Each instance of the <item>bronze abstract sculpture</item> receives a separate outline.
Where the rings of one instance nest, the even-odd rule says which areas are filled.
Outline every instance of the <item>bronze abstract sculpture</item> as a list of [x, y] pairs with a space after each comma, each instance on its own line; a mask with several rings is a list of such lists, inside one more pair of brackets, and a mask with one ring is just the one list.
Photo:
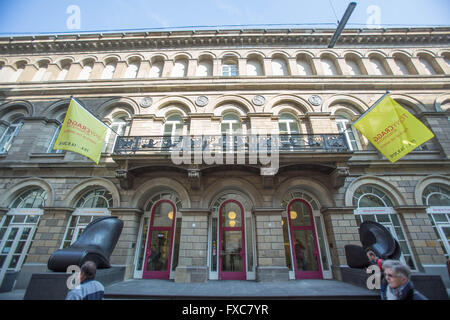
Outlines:
[[51, 255], [48, 261], [48, 269], [57, 272], [66, 272], [68, 266], [73, 265], [81, 266], [84, 262], [89, 260], [95, 262], [99, 269], [111, 267], [109, 258], [117, 243], [123, 227], [123, 221], [115, 217], [102, 217], [91, 222], [85, 229], [79, 238], [73, 244], [66, 248], [57, 250]]

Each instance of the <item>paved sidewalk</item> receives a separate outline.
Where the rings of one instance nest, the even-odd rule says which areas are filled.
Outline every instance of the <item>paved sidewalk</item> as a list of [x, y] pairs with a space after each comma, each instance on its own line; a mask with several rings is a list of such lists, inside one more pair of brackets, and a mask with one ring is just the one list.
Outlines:
[[168, 280], [140, 280], [132, 279], [108, 286], [105, 290], [105, 298], [119, 298], [138, 299], [142, 298], [169, 299], [247, 299], [251, 298], [258, 299], [357, 299], [378, 299], [380, 293], [362, 288], [346, 283], [334, 280], [294, 280], [283, 282], [230, 281], [208, 281], [204, 283], [178, 283]]
[[[228, 281], [208, 281], [204, 283], [176, 283], [171, 280], [161, 280], [153, 279], [149, 280], [137, 279], [132, 279], [110, 285], [105, 288], [105, 299], [202, 299], [296, 299], [379, 299], [379, 293], [336, 280], [293, 280], [285, 282]], [[0, 300], [22, 300], [26, 290], [22, 289], [0, 294]]]

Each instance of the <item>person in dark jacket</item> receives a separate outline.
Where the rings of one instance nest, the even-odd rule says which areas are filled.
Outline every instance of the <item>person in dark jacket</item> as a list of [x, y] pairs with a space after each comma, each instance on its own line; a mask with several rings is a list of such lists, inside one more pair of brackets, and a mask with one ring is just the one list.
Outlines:
[[386, 300], [387, 281], [385, 279], [382, 265], [383, 263], [383, 259], [380, 259], [370, 247], [366, 251], [367, 256], [371, 265], [376, 265], [379, 267], [380, 273], [380, 292], [381, 298], [382, 300]]
[[401, 262], [396, 260], [387, 260], [383, 263], [383, 267], [388, 285], [386, 293], [386, 300], [429, 300], [415, 289], [413, 284], [410, 279], [411, 271], [409, 267]]
[[80, 281], [80, 285], [73, 289], [69, 291], [66, 297], [66, 300], [102, 300], [104, 296], [104, 286], [100, 282], [95, 280], [96, 270], [97, 268], [95, 263], [91, 261], [87, 261], [81, 266]]

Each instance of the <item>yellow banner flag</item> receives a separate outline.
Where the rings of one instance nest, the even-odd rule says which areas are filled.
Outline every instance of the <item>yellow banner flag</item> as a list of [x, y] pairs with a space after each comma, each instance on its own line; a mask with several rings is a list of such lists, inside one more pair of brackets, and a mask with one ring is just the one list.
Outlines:
[[394, 163], [425, 142], [434, 137], [434, 135], [427, 127], [387, 94], [378, 102], [365, 113], [352, 125], [357, 129], [389, 160]]
[[55, 143], [53, 149], [58, 150], [66, 150], [76, 152], [89, 158], [98, 164], [105, 141], [107, 126], [93, 115], [74, 99], [71, 99], [70, 104], [59, 134]]

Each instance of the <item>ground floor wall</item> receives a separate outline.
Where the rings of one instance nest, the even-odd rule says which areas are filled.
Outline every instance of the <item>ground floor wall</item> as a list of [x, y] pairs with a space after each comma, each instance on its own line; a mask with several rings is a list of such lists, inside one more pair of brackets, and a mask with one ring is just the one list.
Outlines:
[[[168, 271], [168, 278], [181, 282], [201, 282], [211, 279], [224, 279], [243, 268], [243, 279], [263, 281], [284, 281], [305, 277], [340, 278], [339, 266], [346, 265], [345, 244], [359, 244], [358, 224], [369, 215], [360, 217], [353, 198], [359, 187], [366, 185], [376, 186], [386, 194], [393, 205], [386, 212], [393, 229], [401, 238], [416, 272], [443, 273], [446, 260], [445, 249], [427, 212], [427, 206], [420, 202], [417, 195], [427, 182], [450, 185], [448, 177], [437, 173], [410, 176], [399, 173], [382, 174], [352, 173], [346, 178], [343, 187], [336, 188], [329, 176], [321, 172], [295, 170], [277, 175], [272, 184], [265, 183], [258, 171], [237, 169], [219, 170], [202, 174], [200, 182], [194, 185], [186, 173], [167, 170], [161, 171], [149, 170], [138, 175], [129, 189], [123, 189], [113, 169], [76, 169], [26, 170], [21, 177], [5, 171], [0, 178], [0, 217], [4, 234], [14, 225], [14, 218], [9, 226], [5, 225], [6, 217], [13, 214], [10, 207], [14, 200], [30, 188], [42, 188], [48, 195], [28, 250], [18, 270], [22, 271], [16, 286], [24, 286], [33, 272], [45, 271], [48, 258], [54, 251], [63, 247], [70, 231], [76, 232], [78, 227], [70, 227], [74, 216], [85, 217], [76, 204], [84, 193], [93, 188], [105, 188], [111, 195], [112, 204], [107, 209], [107, 214], [117, 216], [125, 223], [122, 232], [110, 259], [112, 264], [126, 267], [125, 278], [143, 278], [151, 256], [149, 232], [155, 207], [160, 201], [170, 199], [176, 207], [173, 224]], [[220, 226], [221, 204], [233, 200], [242, 206], [242, 227]], [[290, 207], [296, 200], [310, 211], [313, 227], [306, 232], [307, 227], [295, 227]], [[233, 253], [242, 264], [230, 263], [231, 253], [222, 252], [218, 242], [222, 237], [241, 245], [245, 252]], [[307, 234], [313, 237], [314, 248], [301, 254], [294, 242], [295, 234], [308, 242]], [[305, 262], [298, 258], [304, 254], [317, 260], [316, 273], [306, 273]], [[5, 247], [7, 241], [5, 237], [0, 244]]]

